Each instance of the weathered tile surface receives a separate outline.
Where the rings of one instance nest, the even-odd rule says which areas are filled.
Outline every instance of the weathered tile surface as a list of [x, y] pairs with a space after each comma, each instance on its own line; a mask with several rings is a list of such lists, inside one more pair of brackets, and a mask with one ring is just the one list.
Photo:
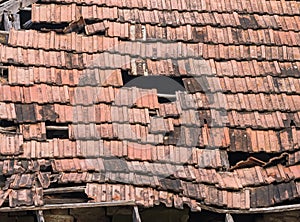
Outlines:
[[[300, 195], [300, 34], [300, 1], [234, 0], [200, 0], [127, 1], [89, 0], [80, 1], [66, 0], [43, 0], [32, 6], [32, 25], [46, 26], [41, 30], [10, 30], [7, 44], [0, 44], [0, 63], [8, 67], [8, 77], [0, 76], [0, 207], [9, 198], [9, 207], [43, 205], [43, 192], [51, 186], [86, 185], [86, 193], [92, 202], [131, 200], [142, 206], [149, 207], [163, 203], [169, 207], [183, 208], [184, 203], [196, 211], [199, 203], [214, 207], [230, 209], [248, 209], [278, 205], [299, 199]], [[182, 81], [186, 92], [178, 91], [173, 96], [175, 101], [162, 103], [160, 90], [129, 87], [124, 77], [128, 73], [130, 77], [151, 76], [164, 76]], [[67, 135], [57, 132], [57, 128], [67, 131]], [[48, 27], [64, 27], [56, 30]]]

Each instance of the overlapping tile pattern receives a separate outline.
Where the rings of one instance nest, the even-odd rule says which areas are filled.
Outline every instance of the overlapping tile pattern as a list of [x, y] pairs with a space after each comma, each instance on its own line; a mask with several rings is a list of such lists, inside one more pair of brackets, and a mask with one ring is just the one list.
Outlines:
[[[131, 200], [142, 206], [149, 207], [162, 203], [169, 207], [183, 208], [185, 203], [194, 210], [199, 210], [199, 203], [218, 208], [245, 210], [282, 204], [300, 199], [300, 47], [300, 1], [237, 1], [189, 0], [137, 1], [99, 0], [95, 1], [43, 0], [32, 6], [32, 23], [44, 28], [10, 31], [7, 44], [0, 44], [0, 63], [8, 67], [8, 78], [1, 77], [0, 94], [0, 207], [7, 201], [10, 207], [44, 205], [43, 194], [45, 189], [76, 184], [86, 186], [86, 193], [92, 202]], [[132, 77], [159, 75], [180, 78], [187, 92], [175, 92], [173, 102], [161, 103], [161, 93], [156, 89], [145, 89], [127, 86], [124, 77], [128, 74]], [[68, 134], [61, 137], [59, 129]], [[54, 131], [54, 138], [48, 137]]]

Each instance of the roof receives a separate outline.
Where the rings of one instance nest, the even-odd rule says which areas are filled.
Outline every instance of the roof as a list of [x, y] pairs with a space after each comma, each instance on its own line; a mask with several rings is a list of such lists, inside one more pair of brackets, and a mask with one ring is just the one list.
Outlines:
[[[10, 30], [7, 42], [0, 45], [0, 63], [8, 69], [8, 76], [2, 75], [0, 87], [0, 206], [13, 208], [27, 206], [40, 207], [56, 201], [52, 199], [56, 189], [84, 186], [83, 192], [89, 197], [84, 202], [95, 203], [121, 201], [134, 201], [138, 206], [151, 207], [162, 203], [169, 207], [183, 208], [187, 204], [193, 211], [201, 208], [249, 211], [253, 209], [290, 204], [300, 200], [300, 5], [300, 1], [233, 0], [207, 1], [171, 0], [156, 1], [60, 0], [42, 0], [32, 6], [31, 28], [22, 30]], [[129, 77], [166, 76], [171, 79], [182, 79], [186, 92], [179, 91], [174, 94], [175, 101], [162, 103], [159, 98], [163, 96], [157, 89], [146, 89], [128, 86], [124, 78], [129, 72]]]

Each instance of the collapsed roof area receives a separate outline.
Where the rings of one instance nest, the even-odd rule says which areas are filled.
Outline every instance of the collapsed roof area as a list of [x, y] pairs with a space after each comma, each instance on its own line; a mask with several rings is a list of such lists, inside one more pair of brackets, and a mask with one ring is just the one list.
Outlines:
[[[14, 19], [3, 19], [4, 27], [15, 27], [1, 33], [0, 44], [0, 177], [0, 212], [10, 210], [42, 209], [50, 204], [59, 206], [63, 203], [93, 204], [117, 202], [123, 204], [151, 207], [161, 204], [181, 209], [186, 205], [198, 212], [201, 208], [219, 212], [267, 212], [269, 207], [290, 205], [300, 202], [300, 1], [234, 0], [200, 0], [164, 0], [160, 1], [118, 0], [41, 0], [22, 10], [32, 13], [28, 19], [19, 19], [19, 26]], [[143, 87], [151, 77], [159, 77], [152, 83], [154, 88]], [[7, 18], [17, 18], [6, 13]]]

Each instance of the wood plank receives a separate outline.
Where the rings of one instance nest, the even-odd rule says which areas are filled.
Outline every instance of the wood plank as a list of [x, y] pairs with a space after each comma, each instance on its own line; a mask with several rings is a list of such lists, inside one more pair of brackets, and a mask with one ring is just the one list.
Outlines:
[[138, 208], [137, 206], [134, 206], [133, 215], [133, 222], [141, 222], [141, 219]]
[[5, 31], [8, 31], [13, 28], [16, 30], [19, 30], [20, 28], [20, 15], [18, 14], [12, 14], [8, 12], [4, 12], [3, 18], [4, 20], [4, 27]]
[[37, 220], [39, 222], [45, 222], [44, 215], [43, 217], [43, 212], [44, 211], [40, 210], [36, 212]]
[[11, 207], [6, 207], [0, 208], [0, 212], [11, 212], [30, 211], [43, 210], [62, 209], [66, 209], [85, 208], [104, 207], [124, 206], [135, 206], [135, 202], [133, 201], [114, 201], [110, 202], [90, 203], [80, 203], [60, 204], [50, 204], [38, 207], [32, 206], [26, 206], [10, 208]]
[[43, 190], [44, 195], [55, 194], [67, 193], [80, 192], [85, 192], [85, 186], [79, 186], [77, 187], [68, 187], [56, 188], [52, 188]]
[[225, 222], [234, 222], [233, 217], [232, 218], [231, 214], [227, 213], [225, 218]]
[[278, 213], [283, 212], [296, 211], [300, 210], [300, 204], [296, 204], [280, 206], [270, 207], [255, 208], [251, 208], [248, 210], [233, 210], [235, 209], [230, 210], [224, 209], [220, 209], [204, 205], [200, 204], [198, 206], [205, 210], [224, 214], [228, 213], [233, 214], [252, 214], [271, 213]]

